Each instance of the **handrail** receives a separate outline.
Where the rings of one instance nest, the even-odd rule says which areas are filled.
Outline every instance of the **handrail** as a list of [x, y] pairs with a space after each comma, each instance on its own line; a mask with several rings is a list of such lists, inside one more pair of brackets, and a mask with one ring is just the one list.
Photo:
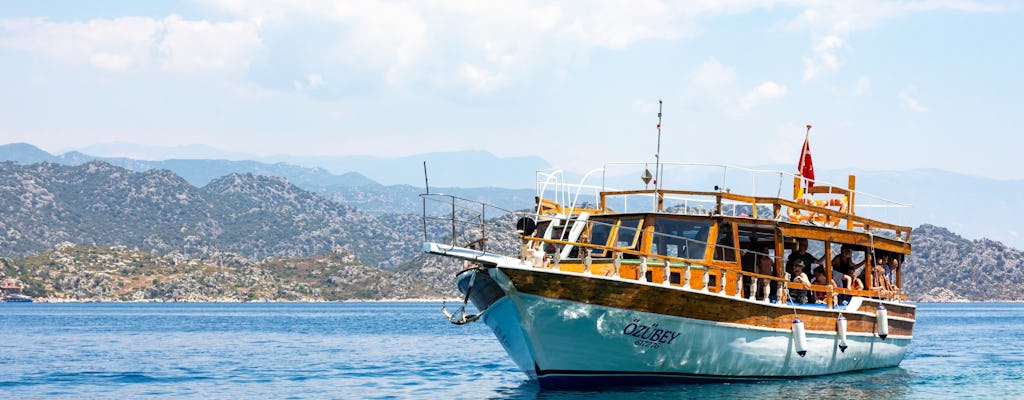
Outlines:
[[[458, 230], [460, 226], [468, 225], [480, 230], [481, 240], [486, 238], [487, 209], [491, 209], [506, 215], [514, 215], [518, 213], [486, 203], [454, 195], [439, 193], [427, 193], [419, 195], [423, 200], [422, 216], [424, 225], [424, 240], [429, 241], [428, 221], [444, 222], [450, 224], [451, 245], [456, 246], [458, 237]], [[443, 205], [450, 208], [446, 209], [447, 217], [428, 215], [428, 205]], [[460, 212], [471, 214], [467, 217], [460, 217]], [[472, 205], [479, 206], [478, 209]]]
[[[783, 206], [836, 218], [837, 222], [844, 219], [861, 224], [865, 229], [885, 229], [894, 231], [899, 239], [905, 241], [909, 240], [909, 234], [912, 228], [908, 226], [904, 226], [888, 223], [857, 215], [850, 212], [845, 213], [825, 207], [801, 203], [791, 200], [780, 198], [743, 195], [721, 192], [716, 192], [689, 190], [641, 189], [637, 190], [601, 191], [599, 200], [601, 209], [605, 209], [607, 204], [607, 198], [613, 196], [646, 195], [661, 197], [671, 194], [676, 195], [705, 196], [728, 200], [751, 205], [755, 211], [758, 206]], [[782, 215], [775, 215], [774, 219], [780, 219]], [[717, 212], [722, 212], [719, 205]], [[721, 204], [720, 199], [715, 204]], [[775, 210], [776, 214], [782, 210]]]
[[[694, 188], [718, 182], [715, 189], [725, 193], [730, 193], [729, 184], [732, 183], [744, 187], [749, 184], [749, 196], [765, 198], [769, 188], [774, 198], [782, 198], [782, 191], [788, 186], [787, 179], [802, 178], [796, 173], [775, 170], [747, 168], [723, 164], [701, 163], [678, 163], [664, 162], [658, 167], [667, 171], [663, 173], [658, 172], [659, 180], [652, 190], [645, 185], [643, 190], [663, 196], [672, 191], [664, 188], [673, 186]], [[851, 206], [850, 214], [860, 218], [865, 218], [874, 222], [870, 226], [884, 228], [879, 218], [890, 221], [886, 226], [899, 226], [908, 221], [910, 204], [897, 202], [890, 199], [854, 189], [852, 183], [847, 187], [822, 180], [813, 180], [816, 186], [808, 192], [813, 193], [827, 193], [826, 187], [832, 187], [831, 193], [846, 196], [853, 206], [853, 199], [857, 199], [856, 209], [868, 212], [859, 216]], [[617, 167], [635, 167], [641, 170], [650, 163], [643, 162], [612, 162], [604, 164], [597, 171], [601, 171], [600, 192], [630, 192], [631, 183], [624, 185], [626, 190], [611, 188], [612, 179], [624, 178], [628, 175], [618, 173], [621, 169], [613, 176], [611, 171]], [[621, 212], [628, 212], [634, 207], [648, 208], [651, 203], [630, 200], [625, 196]], [[577, 194], [597, 187], [586, 183], [584, 178], [579, 185], [565, 183], [556, 185], [560, 188], [578, 187]], [[661, 202], [669, 198], [655, 196], [655, 209], [660, 211]], [[557, 179], [563, 176], [560, 169], [558, 176], [551, 174], [546, 175], [548, 179]], [[538, 188], [538, 196], [543, 198], [550, 194]], [[909, 240], [909, 234], [902, 229], [904, 240]], [[680, 178], [687, 182], [680, 184], [671, 184], [672, 180], [680, 183]], [[690, 202], [686, 199], [671, 198], [674, 201]], [[824, 212], [820, 215], [836, 218], [836, 216]], [[561, 194], [552, 198], [565, 199]], [[853, 229], [853, 222], [849, 222], [848, 228]], [[714, 175], [720, 168], [719, 177]], [[598, 195], [593, 200], [600, 202]], [[595, 174], [593, 170], [586, 175]], [[748, 191], [740, 188], [742, 192]]]

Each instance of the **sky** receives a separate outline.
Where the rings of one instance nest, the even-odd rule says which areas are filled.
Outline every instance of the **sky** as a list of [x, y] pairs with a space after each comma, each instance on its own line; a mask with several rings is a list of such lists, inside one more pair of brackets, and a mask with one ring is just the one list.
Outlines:
[[1024, 143], [1019, 117], [1024, 114], [1024, 4], [1006, 1], [647, 1], [329, 1], [307, 0], [114, 1], [91, 2], [5, 0], [0, 8], [0, 143], [28, 142], [56, 154], [101, 143], [123, 142], [154, 146], [210, 145], [226, 152], [259, 155], [379, 156], [396, 157], [429, 152], [484, 150], [499, 156], [540, 156], [553, 165], [583, 171], [609, 161], [651, 161], [658, 146], [658, 101], [663, 100], [662, 161], [722, 163], [747, 166], [796, 164], [808, 123], [815, 168], [885, 170], [935, 168], [1001, 180], [1024, 180], [1024, 170], [1015, 164]]

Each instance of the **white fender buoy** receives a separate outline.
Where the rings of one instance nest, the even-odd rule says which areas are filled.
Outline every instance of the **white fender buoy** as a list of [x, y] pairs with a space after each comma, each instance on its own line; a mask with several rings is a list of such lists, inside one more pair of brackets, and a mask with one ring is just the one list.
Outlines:
[[795, 344], [795, 348], [797, 353], [800, 357], [804, 357], [807, 352], [807, 348], [806, 335], [803, 322], [797, 317], [793, 321], [793, 326], [792, 330], [794, 337]]
[[876, 315], [877, 333], [879, 337], [884, 341], [888, 335], [888, 330], [887, 311], [884, 306], [880, 304], [877, 310]]
[[839, 343], [838, 344], [839, 349], [843, 352], [848, 348], [847, 339], [847, 320], [841, 313], [837, 320], [837, 331]]

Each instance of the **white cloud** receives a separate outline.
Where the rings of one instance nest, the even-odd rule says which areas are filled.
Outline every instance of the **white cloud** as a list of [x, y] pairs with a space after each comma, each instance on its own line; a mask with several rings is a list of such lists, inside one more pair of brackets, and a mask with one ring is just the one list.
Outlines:
[[788, 88], [773, 81], [764, 81], [748, 91], [741, 91], [734, 68], [723, 64], [713, 59], [705, 62], [690, 75], [690, 82], [700, 93], [702, 97], [707, 99], [726, 112], [733, 114], [741, 114], [751, 110], [767, 101], [784, 97], [789, 94]]
[[318, 73], [307, 73], [304, 77], [304, 81], [294, 81], [293, 84], [296, 90], [311, 90], [316, 89], [322, 86], [326, 83], [322, 75]]
[[721, 64], [718, 60], [712, 59], [703, 63], [690, 77], [691, 84], [702, 93], [702, 95], [721, 108], [726, 109], [730, 108], [733, 101], [731, 97], [737, 92], [737, 85], [736, 76], [734, 68]]
[[802, 78], [803, 82], [813, 81], [820, 78], [823, 74], [836, 71], [841, 67], [840, 52], [849, 47], [846, 44], [845, 40], [835, 35], [827, 35], [817, 41], [813, 49], [813, 56], [803, 58], [805, 67]]
[[790, 93], [786, 87], [771, 81], [766, 81], [744, 95], [740, 102], [740, 110], [744, 111], [752, 108], [765, 101], [784, 97]]
[[918, 100], [913, 96], [916, 96], [916, 87], [912, 86], [908, 86], [899, 92], [898, 96], [903, 106], [915, 112], [921, 113], [927, 111], [927, 108], [920, 104]]
[[102, 69], [120, 70], [145, 64], [150, 62], [152, 45], [160, 28], [159, 22], [148, 18], [130, 17], [123, 17], [114, 19], [98, 19], [82, 22], [58, 23], [39, 18], [8, 20], [0, 21], [0, 32], [5, 33], [0, 38], [0, 46], [36, 54], [63, 62], [84, 63]]
[[461, 74], [464, 79], [471, 87], [474, 91], [487, 91], [503, 83], [504, 78], [497, 72], [488, 70], [468, 63], [462, 66], [461, 70]]
[[52, 22], [42, 19], [0, 20], [0, 46], [36, 54], [66, 63], [84, 63], [100, 69], [115, 70], [144, 67], [159, 67], [170, 70], [181, 71], [216, 68], [246, 67], [261, 44], [258, 31], [252, 22], [227, 22], [187, 21], [176, 15], [171, 15], [162, 20], [138, 17], [125, 17], [110, 19], [95, 19], [83, 22]]
[[805, 11], [785, 25], [790, 29], [808, 30], [815, 39], [809, 56], [804, 57], [803, 83], [819, 80], [831, 73], [838, 71], [844, 65], [844, 55], [852, 51], [848, 38], [852, 32], [873, 28], [887, 20], [894, 19], [908, 14], [945, 9], [974, 12], [984, 12], [1001, 10], [1001, 6], [966, 0], [928, 0], [909, 2], [875, 1], [821, 1], [808, 0], [792, 2], [793, 6], [806, 6]]
[[306, 22], [331, 24], [344, 31], [335, 37], [323, 38], [334, 42], [332, 52], [308, 61], [323, 69], [328, 64], [344, 65], [346, 60], [372, 68], [392, 87], [415, 81], [429, 81], [437, 84], [467, 87], [474, 91], [489, 91], [536, 74], [563, 75], [565, 69], [586, 61], [593, 49], [624, 49], [641, 41], [677, 39], [700, 32], [696, 20], [716, 15], [741, 13], [764, 5], [762, 1], [722, 4], [716, 3], [674, 3], [655, 0], [583, 2], [554, 2], [500, 0], [483, 2], [466, 0], [398, 3], [376, 0], [340, 3], [326, 0], [287, 1], [283, 0], [211, 0], [211, 4], [235, 16], [253, 21], [269, 32], [288, 29]]
[[[539, 74], [561, 77], [586, 61], [595, 49], [622, 50], [644, 41], [673, 40], [699, 35], [704, 24], [719, 17], [748, 13], [759, 8], [805, 8], [785, 26], [808, 31], [814, 39], [803, 65], [803, 82], [815, 81], [842, 68], [851, 50], [848, 38], [850, 33], [908, 13], [939, 9], [986, 11], [994, 7], [969, 1], [948, 0], [904, 2], [823, 2], [812, 0], [745, 0], [725, 2], [666, 2], [658, 0], [575, 2], [545, 2], [529, 0], [441, 0], [424, 2], [303, 0], [201, 0], [210, 7], [238, 19], [224, 22], [189, 20], [173, 15], [161, 19], [130, 17], [62, 23], [36, 19], [0, 21], [0, 46], [20, 49], [64, 61], [82, 62], [100, 69], [117, 70], [141, 67], [157, 67], [172, 71], [247, 68], [264, 49], [297, 57], [287, 63], [300, 66], [299, 70], [351, 70], [362, 80], [369, 71], [392, 88], [425, 83], [463, 88], [475, 91], [492, 91]], [[269, 36], [280, 35], [291, 40], [291, 35], [309, 35], [301, 50], [267, 49]]]
[[226, 68], [247, 67], [262, 44], [256, 25], [250, 22], [230, 22], [212, 23], [208, 21], [186, 21], [175, 15], [170, 15], [162, 22], [163, 34], [158, 46], [162, 67], [169, 70], [184, 71], [213, 68]]
[[871, 82], [869, 78], [865, 76], [861, 76], [858, 80], [853, 92], [855, 96], [863, 95], [869, 91], [871, 87]]

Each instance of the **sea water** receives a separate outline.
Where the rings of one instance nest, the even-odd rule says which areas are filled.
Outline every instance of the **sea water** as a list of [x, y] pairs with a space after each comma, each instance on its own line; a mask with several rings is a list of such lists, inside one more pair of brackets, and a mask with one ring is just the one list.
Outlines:
[[454, 327], [441, 316], [438, 303], [103, 304], [0, 304], [0, 398], [262, 398], [542, 398], [546, 399], [637, 398], [785, 398], [790, 399], [929, 398], [1024, 398], [1024, 304], [919, 304], [914, 340], [902, 365], [894, 368], [813, 378], [725, 384], [719, 383], [595, 389], [591, 391], [544, 391], [515, 367], [486, 326], [480, 323]]

